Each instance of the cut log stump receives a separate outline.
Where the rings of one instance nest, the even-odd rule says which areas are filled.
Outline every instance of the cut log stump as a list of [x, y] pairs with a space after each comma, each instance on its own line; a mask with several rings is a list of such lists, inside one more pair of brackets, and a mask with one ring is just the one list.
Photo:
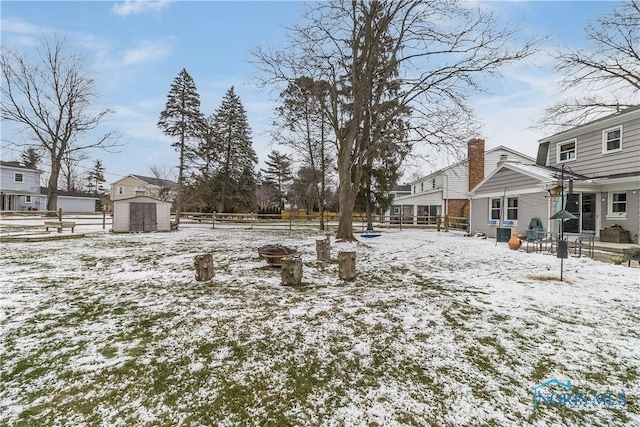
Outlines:
[[327, 239], [324, 239], [320, 240], [316, 240], [316, 244], [317, 260], [320, 261], [330, 261], [330, 241]]
[[282, 284], [288, 286], [297, 286], [301, 284], [302, 276], [302, 262], [300, 256], [289, 256], [282, 259], [282, 267], [281, 274]]
[[196, 281], [207, 281], [211, 280], [214, 276], [213, 262], [213, 258], [212, 254], [202, 254], [194, 257], [195, 277]]
[[356, 276], [356, 251], [343, 251], [338, 253], [339, 275], [339, 279], [349, 281], [354, 279]]

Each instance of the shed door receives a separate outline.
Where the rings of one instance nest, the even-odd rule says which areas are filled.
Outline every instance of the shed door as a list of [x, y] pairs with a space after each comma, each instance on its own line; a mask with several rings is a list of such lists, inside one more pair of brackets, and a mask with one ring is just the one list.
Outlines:
[[142, 232], [157, 231], [156, 203], [132, 203], [130, 205], [130, 231], [135, 232]]

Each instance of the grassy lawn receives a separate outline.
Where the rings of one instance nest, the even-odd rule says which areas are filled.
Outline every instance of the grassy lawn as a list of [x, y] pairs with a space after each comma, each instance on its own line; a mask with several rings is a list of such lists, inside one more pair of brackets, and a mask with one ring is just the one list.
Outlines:
[[[560, 263], [552, 256], [511, 251], [490, 241], [425, 231], [384, 232], [380, 238], [357, 245], [333, 244], [333, 259], [341, 248], [357, 250], [358, 278], [348, 283], [338, 280], [338, 264], [315, 262], [315, 239], [324, 237], [313, 230], [274, 231], [230, 229], [209, 230], [203, 227], [168, 233], [129, 235], [96, 234], [83, 239], [53, 242], [2, 244], [0, 305], [0, 425], [218, 426], [251, 425], [409, 426], [478, 425], [640, 425], [640, 323], [638, 270], [573, 257], [565, 262], [568, 284], [553, 280]], [[625, 392], [627, 406], [533, 407], [533, 387], [551, 378], [570, 380], [576, 389], [586, 393]], [[283, 287], [278, 270], [265, 268], [255, 249], [270, 242], [297, 247], [303, 258], [303, 287]], [[213, 252], [216, 275], [212, 282], [200, 283], [193, 280], [193, 256]], [[541, 281], [532, 276], [551, 276]]]

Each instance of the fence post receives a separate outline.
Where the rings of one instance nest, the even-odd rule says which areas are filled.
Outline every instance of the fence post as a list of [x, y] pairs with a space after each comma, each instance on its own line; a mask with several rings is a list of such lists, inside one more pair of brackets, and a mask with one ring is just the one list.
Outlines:
[[58, 219], [61, 223], [62, 221], [62, 208], [59, 208], [58, 213]]
[[289, 220], [289, 230], [292, 230], [292, 211], [290, 211]]
[[212, 213], [212, 229], [216, 229], [215, 228], [216, 213], [214, 210]]
[[103, 209], [102, 227], [103, 231], [106, 227], [106, 211], [107, 210]]

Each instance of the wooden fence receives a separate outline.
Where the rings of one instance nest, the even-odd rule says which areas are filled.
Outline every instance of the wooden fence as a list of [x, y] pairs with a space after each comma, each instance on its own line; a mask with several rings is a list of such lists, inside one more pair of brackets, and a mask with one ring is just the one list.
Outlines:
[[[302, 214], [294, 212], [284, 211], [280, 214], [236, 213], [215, 213], [185, 212], [181, 214], [180, 224], [199, 223], [211, 224], [213, 229], [218, 225], [238, 225], [250, 227], [281, 227], [291, 229], [295, 226], [320, 226], [320, 216], [317, 212], [312, 215]], [[463, 217], [443, 216], [380, 216], [376, 215], [373, 220], [374, 227], [381, 228], [416, 228], [442, 230], [446, 231], [453, 229], [468, 231], [468, 219]], [[366, 213], [356, 213], [353, 217], [353, 228], [361, 228], [363, 232], [367, 227]], [[338, 226], [338, 214], [334, 212], [325, 212], [324, 221], [326, 228]]]

